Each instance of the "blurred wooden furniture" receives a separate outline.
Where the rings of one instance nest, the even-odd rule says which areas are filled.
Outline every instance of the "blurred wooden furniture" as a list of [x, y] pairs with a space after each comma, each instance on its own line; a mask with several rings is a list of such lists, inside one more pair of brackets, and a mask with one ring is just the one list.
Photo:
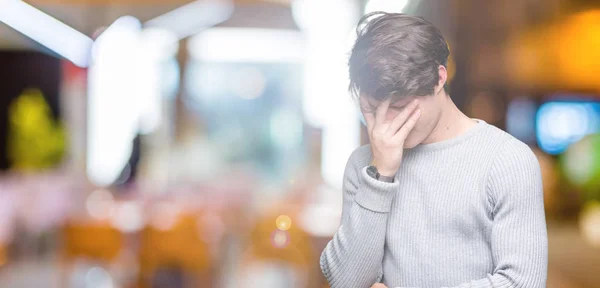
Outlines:
[[[294, 271], [294, 277], [295, 283], [289, 288], [296, 287], [314, 287], [312, 283], [314, 267], [318, 262], [314, 255], [313, 246], [311, 242], [311, 236], [294, 223], [297, 221], [297, 209], [283, 209], [279, 208], [269, 212], [260, 217], [250, 230], [247, 240], [245, 244], [246, 249], [244, 255], [242, 255], [240, 271], [241, 277], [241, 282], [245, 276], [244, 271], [248, 271], [254, 265], [259, 265], [262, 263], [285, 266]], [[282, 271], [278, 273], [286, 273]]]
[[7, 247], [5, 243], [0, 242], [0, 269], [8, 262], [7, 249]]
[[116, 261], [121, 252], [124, 247], [125, 239], [124, 235], [117, 229], [108, 222], [102, 221], [91, 221], [87, 222], [67, 222], [62, 231], [63, 243], [63, 247], [61, 255], [61, 287], [68, 287], [67, 285], [72, 266], [77, 259], [82, 259], [94, 261], [107, 266]]
[[600, 287], [600, 273], [596, 273], [600, 268], [600, 247], [595, 247], [586, 241], [582, 236], [579, 228], [577, 222], [560, 222], [548, 221], [549, 267], [548, 287], [574, 288], [585, 287]]
[[79, 257], [89, 258], [105, 262], [110, 262], [117, 257], [123, 246], [124, 240], [124, 236], [119, 230], [113, 227], [108, 223], [101, 222], [83, 223], [67, 223], [63, 229], [63, 238], [64, 244], [63, 255], [67, 261]]
[[171, 227], [160, 229], [151, 225], [146, 226], [141, 233], [139, 254], [140, 272], [139, 287], [150, 287], [156, 273], [161, 269], [174, 269], [192, 276], [190, 287], [213, 287], [214, 279], [213, 266], [208, 243], [200, 236], [205, 232], [198, 220], [198, 215], [194, 214], [180, 214]]

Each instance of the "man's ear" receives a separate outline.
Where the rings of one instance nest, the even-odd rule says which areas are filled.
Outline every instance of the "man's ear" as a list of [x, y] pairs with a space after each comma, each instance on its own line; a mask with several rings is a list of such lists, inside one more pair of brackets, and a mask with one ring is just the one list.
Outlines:
[[445, 85], [447, 80], [448, 74], [446, 67], [442, 65], [439, 65], [438, 68], [438, 72], [439, 78], [438, 83], [435, 88], [435, 94], [437, 95], [443, 89]]

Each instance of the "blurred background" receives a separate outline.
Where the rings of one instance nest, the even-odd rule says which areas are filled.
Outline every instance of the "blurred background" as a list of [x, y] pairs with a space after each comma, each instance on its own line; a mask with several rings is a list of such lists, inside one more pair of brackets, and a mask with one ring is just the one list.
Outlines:
[[548, 287], [600, 287], [600, 77], [600, 1], [564, 0], [201, 0], [0, 0], [0, 287], [83, 287], [87, 288], [148, 287], [328, 287], [318, 268], [318, 256], [340, 223], [343, 168], [352, 150], [369, 142], [357, 108], [349, 101], [347, 61], [358, 18], [371, 11], [403, 12], [422, 16], [440, 28], [450, 44], [451, 97], [469, 115], [500, 127], [531, 146], [541, 163], [550, 248]]

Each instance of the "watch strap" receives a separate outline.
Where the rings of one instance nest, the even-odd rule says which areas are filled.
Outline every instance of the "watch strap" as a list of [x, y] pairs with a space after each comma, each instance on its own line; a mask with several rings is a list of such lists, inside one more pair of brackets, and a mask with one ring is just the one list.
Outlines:
[[384, 176], [380, 174], [379, 175], [378, 180], [386, 182], [393, 183], [394, 181], [394, 176]]
[[379, 173], [377, 169], [374, 165], [370, 165], [367, 169], [367, 174], [373, 178], [377, 180], [385, 182], [392, 183], [394, 182], [394, 176], [384, 176]]

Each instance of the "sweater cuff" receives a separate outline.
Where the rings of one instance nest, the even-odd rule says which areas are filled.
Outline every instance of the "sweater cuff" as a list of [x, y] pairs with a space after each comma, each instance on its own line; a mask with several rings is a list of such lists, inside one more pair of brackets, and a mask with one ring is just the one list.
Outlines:
[[358, 194], [355, 198], [355, 201], [361, 206], [367, 209], [377, 212], [386, 213], [390, 212], [391, 208], [392, 202], [397, 192], [399, 185], [396, 178], [394, 183], [383, 182], [368, 175], [366, 166], [361, 169], [359, 176], [361, 177], [360, 186], [358, 190]]

